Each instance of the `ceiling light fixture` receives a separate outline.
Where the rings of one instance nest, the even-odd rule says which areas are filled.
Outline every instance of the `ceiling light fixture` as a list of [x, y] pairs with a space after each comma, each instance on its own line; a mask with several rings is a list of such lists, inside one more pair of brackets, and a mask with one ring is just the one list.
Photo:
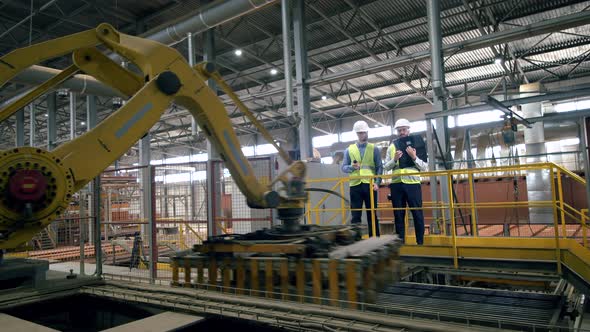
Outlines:
[[499, 65], [503, 63], [504, 61], [504, 59], [502, 55], [497, 55], [494, 60], [495, 64]]
[[270, 71], [271, 76], [272, 75], [276, 75], [278, 72], [278, 70], [274, 68], [273, 67]]
[[244, 52], [240, 49], [236, 49], [234, 52], [235, 55], [237, 56], [241, 56], [243, 53]]

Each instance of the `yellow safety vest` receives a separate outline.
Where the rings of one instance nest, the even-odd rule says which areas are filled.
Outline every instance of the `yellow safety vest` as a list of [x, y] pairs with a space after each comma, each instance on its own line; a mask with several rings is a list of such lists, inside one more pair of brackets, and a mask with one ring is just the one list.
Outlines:
[[[363, 157], [361, 159], [360, 151], [356, 143], [349, 146], [348, 150], [352, 166], [354, 160], [360, 161], [360, 169], [354, 171], [349, 174], [349, 176], [370, 176], [375, 175], [374, 150], [374, 144], [367, 143]], [[364, 179], [352, 179], [349, 184], [351, 187], [358, 185], [362, 183], [370, 183], [370, 178]]]
[[[420, 184], [421, 180], [419, 175], [409, 175], [419, 173], [418, 169], [413, 167], [405, 168], [400, 168], [398, 167], [393, 170], [392, 174], [397, 176], [392, 177], [392, 183], [396, 183], [415, 184]], [[396, 152], [396, 148], [394, 144], [392, 144], [391, 152], [389, 157], [393, 160]]]

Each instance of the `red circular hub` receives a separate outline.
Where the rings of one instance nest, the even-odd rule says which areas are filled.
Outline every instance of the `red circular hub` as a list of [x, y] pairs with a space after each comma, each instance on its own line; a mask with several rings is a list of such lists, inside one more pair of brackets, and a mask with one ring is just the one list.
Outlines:
[[14, 199], [21, 202], [36, 202], [42, 199], [47, 189], [47, 183], [46, 179], [40, 171], [34, 170], [18, 170], [10, 177], [8, 186], [10, 196]]

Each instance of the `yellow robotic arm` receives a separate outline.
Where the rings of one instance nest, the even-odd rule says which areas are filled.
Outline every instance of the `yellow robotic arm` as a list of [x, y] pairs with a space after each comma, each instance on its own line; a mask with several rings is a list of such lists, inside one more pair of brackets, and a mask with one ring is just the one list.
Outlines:
[[[279, 217], [287, 224], [295, 224], [302, 215], [307, 197], [304, 190], [305, 164], [300, 161], [292, 162], [284, 151], [276, 145], [268, 133], [237, 98], [210, 64], [200, 64], [192, 68], [177, 51], [160, 43], [120, 33], [108, 24], [101, 24], [97, 28], [13, 51], [0, 59], [0, 85], [35, 63], [72, 52], [73, 65], [0, 111], [0, 122], [36, 98], [78, 72], [83, 72], [94, 77], [130, 98], [127, 103], [89, 132], [51, 151], [38, 148], [22, 147], [0, 152], [0, 249], [14, 248], [29, 240], [61, 214], [68, 205], [72, 195], [108, 167], [143, 136], [159, 119], [172, 102], [184, 107], [190, 112], [221, 156], [240, 189], [245, 195], [252, 208], [278, 208]], [[248, 161], [243, 154], [238, 140], [224, 106], [218, 97], [204, 82], [212, 77], [276, 148], [289, 165], [288, 169], [267, 186], [258, 182]], [[140, 76], [120, 66], [98, 50], [97, 45], [103, 45], [136, 65], [143, 72]], [[272, 190], [277, 181], [282, 183], [282, 191]]]

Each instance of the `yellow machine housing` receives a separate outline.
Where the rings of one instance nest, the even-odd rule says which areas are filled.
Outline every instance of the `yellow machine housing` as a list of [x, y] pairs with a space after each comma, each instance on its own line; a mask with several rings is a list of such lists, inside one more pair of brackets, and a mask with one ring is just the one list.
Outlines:
[[[121, 33], [108, 24], [101, 24], [97, 28], [15, 50], [0, 59], [0, 85], [4, 84], [24, 69], [49, 59], [72, 53], [73, 64], [0, 111], [0, 121], [4, 120], [26, 105], [78, 72], [83, 72], [94, 77], [129, 98], [125, 104], [89, 132], [50, 151], [38, 148], [17, 148], [0, 152], [0, 249], [16, 248], [29, 240], [63, 212], [74, 194], [102, 172], [148, 132], [172, 102], [181, 105], [189, 111], [223, 159], [241, 191], [245, 194], [250, 206], [256, 208], [277, 208], [281, 219], [288, 224], [296, 224], [302, 215], [307, 197], [303, 183], [306, 167], [301, 161], [292, 161], [241, 102], [221, 78], [211, 63], [204, 63], [191, 67], [178, 51], [160, 43]], [[239, 142], [223, 104], [205, 82], [211, 78], [216, 80], [220, 88], [229, 95], [244, 114], [250, 119], [290, 166], [267, 186], [258, 182], [248, 161], [241, 151]], [[142, 73], [138, 74], [121, 66], [100, 51], [99, 46], [115, 52], [136, 66]], [[282, 189], [273, 190], [274, 185]]]

